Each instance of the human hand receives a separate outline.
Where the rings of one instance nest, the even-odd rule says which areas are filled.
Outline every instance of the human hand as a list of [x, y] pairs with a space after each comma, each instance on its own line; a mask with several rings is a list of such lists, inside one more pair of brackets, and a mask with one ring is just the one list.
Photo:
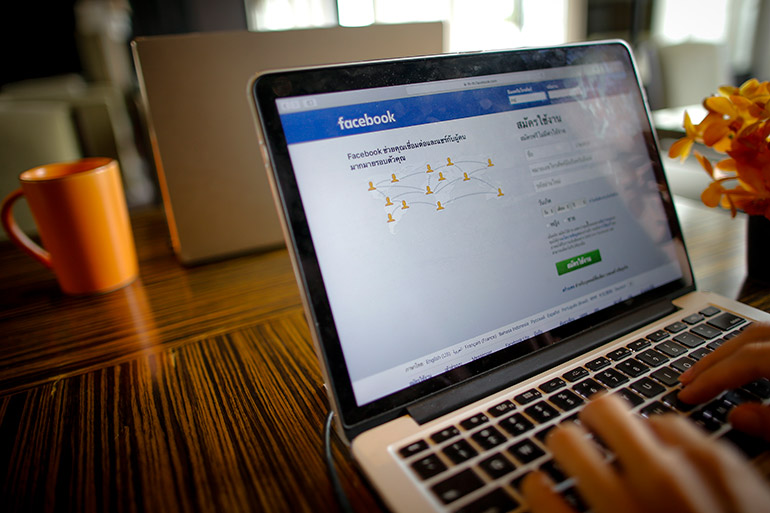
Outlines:
[[[677, 397], [684, 402], [694, 404], [708, 401], [725, 390], [738, 387], [762, 377], [770, 377], [770, 324], [760, 324], [749, 327], [739, 336], [727, 342], [700, 360], [679, 377], [684, 387]], [[763, 437], [770, 442], [770, 407], [755, 403], [745, 403], [734, 408], [730, 413], [728, 419], [733, 427], [757, 437]]]
[[[710, 439], [686, 418], [675, 415], [656, 416], [646, 421], [631, 413], [623, 399], [613, 395], [604, 395], [588, 404], [580, 415], [582, 425], [597, 434], [616, 455], [615, 463], [608, 462], [595, 442], [588, 438], [586, 430], [578, 425], [563, 425], [553, 430], [546, 440], [559, 466], [575, 478], [577, 490], [595, 513], [639, 513], [644, 512], [709, 513], [726, 512], [751, 513], [765, 511], [770, 503], [770, 489], [749, 463], [732, 448], [721, 441]], [[521, 489], [534, 513], [566, 513], [574, 511], [553, 488], [553, 484], [544, 473], [536, 471], [525, 478]]]

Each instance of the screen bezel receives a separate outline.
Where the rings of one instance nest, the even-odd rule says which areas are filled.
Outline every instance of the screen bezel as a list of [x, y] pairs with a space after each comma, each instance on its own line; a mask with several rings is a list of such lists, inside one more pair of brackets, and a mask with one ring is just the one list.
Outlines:
[[[312, 326], [320, 344], [328, 381], [337, 402], [342, 423], [346, 430], [356, 431], [354, 426], [369, 422], [372, 418], [385, 419], [400, 415], [409, 404], [431, 394], [439, 392], [545, 348], [566, 343], [577, 334], [607, 322], [623, 313], [647, 307], [655, 302], [695, 290], [694, 281], [686, 249], [679, 256], [684, 277], [540, 335], [407, 388], [360, 406], [356, 402], [320, 269], [291, 161], [276, 102], [280, 98], [473, 77], [610, 61], [621, 61], [631, 79], [640, 84], [629, 48], [620, 41], [605, 42], [519, 50], [433, 56], [315, 68], [263, 74], [254, 81], [252, 92], [268, 151], [281, 210], [285, 218], [290, 249], [294, 254], [300, 283], [307, 300]], [[673, 237], [679, 246], [685, 247], [661, 161], [646, 102], [639, 85], [636, 100], [647, 115], [643, 134]]]

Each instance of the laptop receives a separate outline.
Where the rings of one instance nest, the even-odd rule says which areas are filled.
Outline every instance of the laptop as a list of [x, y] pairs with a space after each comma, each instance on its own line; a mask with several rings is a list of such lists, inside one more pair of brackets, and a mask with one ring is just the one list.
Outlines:
[[769, 400], [770, 381], [760, 380], [696, 408], [677, 401], [679, 374], [753, 322], [770, 320], [770, 315], [729, 299], [697, 290], [631, 52], [623, 42], [610, 41], [555, 47], [440, 56], [274, 72], [260, 75], [252, 82], [253, 101], [270, 176], [338, 430], [365, 474], [393, 511], [524, 511], [527, 507], [518, 487], [524, 475], [536, 467], [545, 471], [575, 500], [573, 489], [542, 443], [550, 428], [573, 417], [593, 394], [603, 391], [622, 395], [642, 417], [677, 410], [717, 436], [733, 436], [725, 417], [732, 405], [745, 400]]
[[141, 37], [131, 42], [149, 128], [152, 147], [173, 248], [183, 264], [195, 264], [283, 245], [283, 237], [265, 174], [252, 171], [265, 165], [254, 143], [254, 126], [244, 92], [254, 71], [282, 67], [439, 53], [443, 51], [443, 23], [425, 23], [348, 28], [343, 27], [269, 32], [227, 32]]

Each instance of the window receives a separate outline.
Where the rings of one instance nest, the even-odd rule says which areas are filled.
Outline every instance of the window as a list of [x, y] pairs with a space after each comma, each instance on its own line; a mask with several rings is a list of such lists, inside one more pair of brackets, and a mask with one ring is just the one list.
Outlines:
[[732, 70], [739, 74], [747, 72], [751, 65], [752, 53], [757, 19], [759, 11], [759, 0], [659, 0], [654, 4], [653, 19], [653, 35], [662, 45], [689, 42], [707, 42], [723, 45], [727, 48]]
[[277, 30], [293, 28], [329, 26], [337, 24], [344, 26], [363, 26], [375, 23], [402, 23], [428, 21], [446, 21], [448, 30], [448, 51], [459, 51], [559, 44], [584, 37], [582, 23], [574, 23], [574, 18], [582, 18], [585, 2], [577, 0], [419, 0], [320, 0], [245, 0], [250, 30]]

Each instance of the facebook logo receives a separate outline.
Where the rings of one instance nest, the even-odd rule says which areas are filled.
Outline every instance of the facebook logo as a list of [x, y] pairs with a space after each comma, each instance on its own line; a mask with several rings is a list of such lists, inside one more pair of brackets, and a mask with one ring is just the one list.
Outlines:
[[354, 128], [359, 128], [376, 125], [391, 123], [396, 121], [395, 116], [388, 110], [385, 114], [373, 116], [366, 114], [362, 117], [351, 119], [346, 119], [341, 116], [338, 119], [337, 123], [341, 131], [342, 130]]

